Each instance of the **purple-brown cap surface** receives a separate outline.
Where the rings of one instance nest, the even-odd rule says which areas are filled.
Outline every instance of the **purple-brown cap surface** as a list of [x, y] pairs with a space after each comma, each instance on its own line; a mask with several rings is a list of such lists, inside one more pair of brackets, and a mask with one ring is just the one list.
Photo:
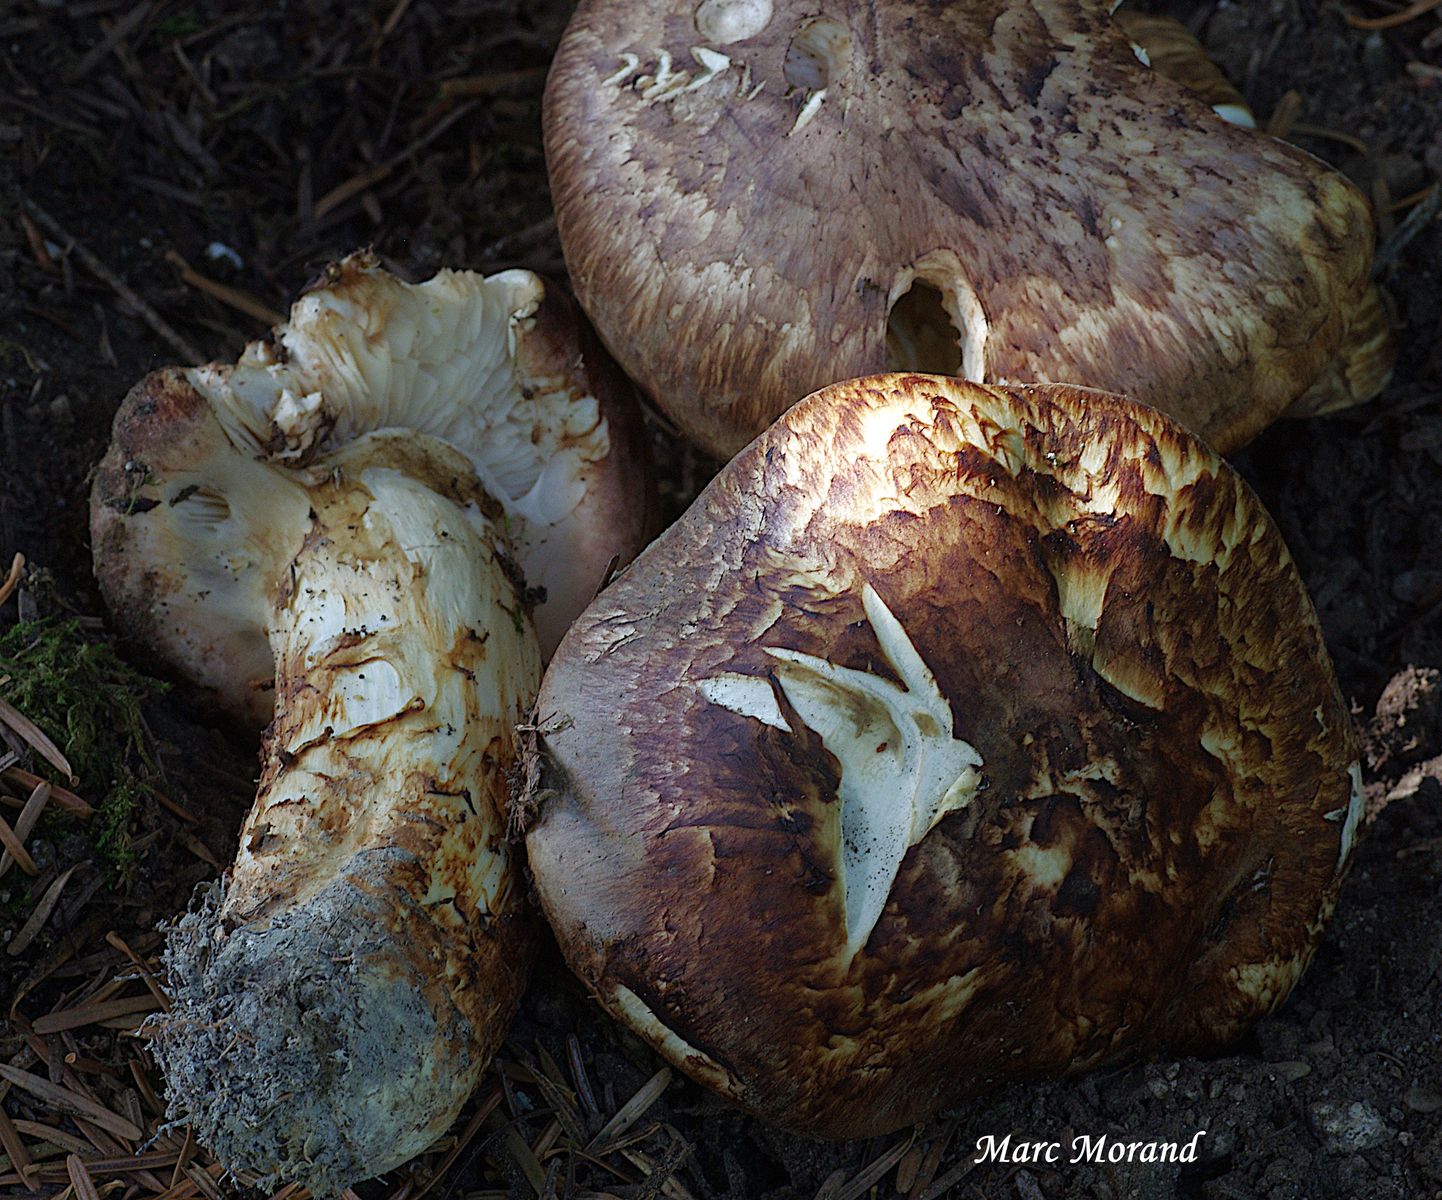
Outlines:
[[690, 438], [719, 456], [732, 455], [799, 397], [832, 381], [890, 369], [934, 371], [989, 382], [1058, 380], [1114, 389], [1169, 412], [1224, 452], [1248, 440], [1283, 412], [1310, 413], [1369, 398], [1387, 379], [1391, 338], [1368, 273], [1374, 247], [1371, 215], [1359, 190], [1314, 158], [1272, 137], [1226, 123], [1202, 100], [1143, 64], [1101, 0], [988, 0], [984, 3], [836, 0], [822, 8], [797, 0], [583, 0], [558, 51], [546, 94], [546, 146], [560, 234], [577, 296], [622, 366]]

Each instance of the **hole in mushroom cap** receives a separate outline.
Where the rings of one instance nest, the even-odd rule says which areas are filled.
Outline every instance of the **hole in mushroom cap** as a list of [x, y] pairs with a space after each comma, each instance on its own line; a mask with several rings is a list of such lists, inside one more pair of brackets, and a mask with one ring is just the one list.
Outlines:
[[762, 31], [769, 22], [773, 13], [772, 0], [703, 0], [695, 9], [695, 24], [702, 37], [713, 43], [726, 45], [749, 38]]
[[917, 279], [893, 304], [887, 323], [887, 353], [888, 371], [910, 371], [946, 375], [959, 375], [963, 369], [960, 335], [947, 310], [942, 292], [938, 288]]
[[839, 21], [826, 17], [818, 17], [807, 22], [800, 27], [788, 46], [782, 71], [788, 84], [794, 88], [815, 91], [828, 88], [832, 78], [843, 70], [851, 54], [851, 37], [846, 27]]

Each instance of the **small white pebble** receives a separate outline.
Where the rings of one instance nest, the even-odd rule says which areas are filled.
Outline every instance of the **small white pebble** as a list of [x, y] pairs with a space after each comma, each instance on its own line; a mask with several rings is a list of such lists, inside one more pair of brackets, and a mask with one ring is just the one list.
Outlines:
[[218, 241], [212, 241], [206, 248], [206, 256], [213, 261], [224, 260], [239, 271], [244, 268], [244, 262], [240, 254], [230, 247]]

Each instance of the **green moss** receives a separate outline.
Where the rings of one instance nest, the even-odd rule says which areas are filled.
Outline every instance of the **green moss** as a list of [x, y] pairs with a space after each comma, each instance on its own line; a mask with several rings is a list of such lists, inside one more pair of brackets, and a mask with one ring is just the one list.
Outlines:
[[158, 39], [170, 41], [190, 36], [203, 31], [206, 26], [194, 8], [187, 8], [158, 22], [154, 31]]
[[[89, 830], [100, 859], [115, 882], [124, 883], [132, 877], [137, 857], [132, 841], [132, 826], [140, 801], [152, 786], [160, 786], [162, 773], [150, 745], [141, 710], [142, 702], [164, 689], [164, 684], [139, 674], [125, 664], [107, 642], [88, 636], [76, 620], [46, 620], [18, 623], [0, 638], [0, 677], [9, 677], [3, 688], [7, 700], [46, 733], [62, 751], [79, 779], [77, 790], [96, 806], [97, 815]], [[37, 756], [32, 769], [63, 784], [56, 771]]]

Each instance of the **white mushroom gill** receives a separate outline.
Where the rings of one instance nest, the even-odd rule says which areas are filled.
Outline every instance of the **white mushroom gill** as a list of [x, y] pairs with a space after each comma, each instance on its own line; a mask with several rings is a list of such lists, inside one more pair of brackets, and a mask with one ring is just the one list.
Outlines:
[[[779, 662], [775, 674], [786, 699], [802, 721], [817, 734], [840, 766], [841, 848], [837, 871], [843, 889], [848, 957], [863, 949], [884, 908], [904, 856], [948, 813], [967, 806], [980, 786], [981, 757], [970, 744], [955, 737], [952, 712], [933, 675], [901, 624], [869, 583], [862, 590], [863, 607], [883, 653], [904, 687], [872, 674], [784, 648], [766, 647], [765, 652]], [[697, 687], [707, 700], [777, 728], [788, 728], [767, 679], [731, 674], [701, 681]]]
[[576, 508], [584, 495], [583, 468], [606, 457], [610, 448], [608, 428], [595, 397], [574, 392], [562, 378], [527, 378], [517, 363], [517, 343], [532, 327], [545, 290], [539, 277], [517, 269], [484, 278], [473, 272], [443, 270], [424, 284], [409, 285], [376, 270], [357, 270], [297, 301], [288, 324], [277, 329], [272, 340], [250, 343], [234, 367], [212, 365], [188, 371], [192, 383], [212, 402], [230, 440], [239, 448], [290, 464], [301, 463], [369, 432], [397, 427], [433, 436], [466, 454], [487, 490], [512, 514], [538, 525], [556, 524]]

